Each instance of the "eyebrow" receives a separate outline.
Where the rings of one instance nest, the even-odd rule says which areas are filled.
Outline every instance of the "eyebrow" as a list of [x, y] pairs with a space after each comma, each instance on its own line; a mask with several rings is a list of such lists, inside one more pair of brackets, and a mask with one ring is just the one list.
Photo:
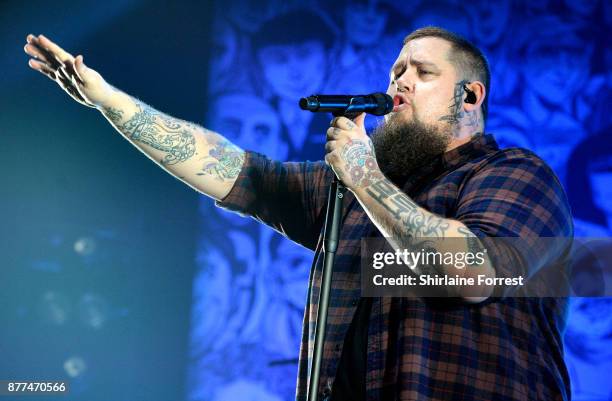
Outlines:
[[[410, 64], [419, 67], [423, 66], [433, 68], [437, 70], [439, 68], [438, 67], [435, 63], [421, 60], [418, 60], [413, 58], [410, 60]], [[390, 76], [393, 76], [394, 72], [398, 70], [399, 69], [404, 67], [404, 61], [401, 62], [393, 65], [389, 73]]]
[[413, 65], [420, 66], [427, 66], [437, 68], [437, 66], [435, 63], [426, 61], [411, 59], [411, 62], [409, 62]]

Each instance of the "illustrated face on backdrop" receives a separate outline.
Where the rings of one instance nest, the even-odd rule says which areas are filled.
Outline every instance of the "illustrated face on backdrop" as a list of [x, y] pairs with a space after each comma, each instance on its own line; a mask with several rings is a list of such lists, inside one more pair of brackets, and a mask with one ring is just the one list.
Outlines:
[[415, 12], [411, 13], [413, 17], [411, 21], [411, 26], [412, 30], [427, 26], [439, 26], [469, 39], [471, 35], [471, 22], [467, 9], [459, 4], [448, 2], [425, 2], [422, 7], [418, 8]]
[[269, 157], [279, 160], [285, 159], [287, 152], [287, 147], [281, 140], [281, 127], [277, 114], [268, 103], [252, 95], [246, 94], [230, 94], [221, 97], [216, 101], [208, 123], [211, 129], [222, 134], [245, 150], [251, 150], [265, 154]]
[[348, 40], [356, 45], [365, 47], [377, 44], [384, 31], [387, 20], [387, 15], [384, 11], [377, 9], [377, 2], [371, 0], [366, 3], [347, 5], [345, 9], [345, 19], [344, 17], [345, 30]]
[[322, 87], [327, 65], [327, 58], [324, 44], [314, 39], [296, 44], [286, 45], [272, 45], [263, 47], [257, 52], [258, 62], [262, 67], [265, 79], [276, 95], [283, 99], [297, 102], [300, 98], [317, 92]]
[[475, 39], [477, 43], [488, 46], [496, 43], [506, 28], [510, 12], [510, 0], [502, 0], [493, 2], [488, 0], [478, 2], [478, 7], [469, 7], [468, 10], [472, 16], [473, 22], [471, 26], [473, 30]]
[[590, 59], [593, 47], [584, 44], [571, 30], [566, 32], [559, 32], [563, 37], [563, 42], [558, 40], [559, 36], [550, 36], [539, 40], [535, 39], [528, 45], [523, 72], [526, 82], [538, 96], [555, 105], [564, 105], [572, 101], [580, 87], [586, 80], [590, 72]]
[[211, 77], [210, 82], [211, 88], [211, 92], [217, 92], [228, 86], [227, 81], [238, 71], [232, 71], [236, 68], [234, 60], [238, 58], [238, 40], [235, 31], [226, 23], [222, 24], [217, 21], [213, 31], [210, 68]]
[[[612, 333], [612, 299], [607, 297], [587, 298], [576, 297], [571, 299], [570, 306], [570, 318], [567, 329], [565, 340], [568, 342], [574, 342], [578, 343], [578, 348], [584, 352], [584, 355], [576, 355], [584, 360], [607, 361], [612, 355], [612, 349], [610, 346], [610, 336]], [[570, 345], [569, 349], [575, 348]]]
[[274, 296], [283, 296], [288, 303], [301, 310], [305, 302], [307, 290], [309, 273], [312, 262], [312, 252], [304, 248], [296, 246], [288, 239], [281, 237], [278, 244], [276, 251], [277, 256], [272, 263], [272, 267], [268, 271], [269, 277], [268, 282], [280, 291]]
[[[607, 170], [600, 169], [592, 171], [589, 178], [593, 195], [593, 202], [599, 209], [605, 213], [609, 222], [612, 221], [612, 165], [610, 165]], [[612, 160], [610, 160], [611, 164]]]

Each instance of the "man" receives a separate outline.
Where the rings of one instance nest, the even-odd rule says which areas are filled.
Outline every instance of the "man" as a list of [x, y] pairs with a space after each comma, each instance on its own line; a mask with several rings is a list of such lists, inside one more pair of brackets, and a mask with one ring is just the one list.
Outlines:
[[[535, 154], [521, 149], [499, 150], [491, 136], [483, 134], [487, 116], [488, 66], [481, 52], [462, 38], [440, 28], [422, 28], [410, 34], [391, 70], [388, 94], [394, 98], [395, 108], [369, 140], [363, 127], [363, 114], [354, 120], [334, 118], [327, 133], [325, 162], [280, 163], [241, 149], [218, 134], [163, 114], [107, 84], [101, 76], [45, 37], [29, 35], [25, 51], [35, 58], [29, 65], [59, 83], [75, 100], [100, 110], [119, 132], [166, 170], [199, 191], [212, 197], [223, 207], [251, 215], [308, 248], [318, 251], [329, 185], [334, 172], [349, 189], [344, 203], [342, 232], [334, 272], [319, 394], [336, 400], [363, 399], [428, 399], [531, 400], [569, 399], [569, 377], [563, 361], [562, 334], [566, 304], [559, 298], [487, 298], [490, 292], [476, 298], [451, 285], [440, 288], [454, 297], [439, 303], [427, 298], [360, 298], [360, 246], [362, 237], [385, 236], [394, 247], [402, 248], [422, 239], [458, 237], [463, 251], [481, 247], [484, 237], [572, 237], [572, 223], [565, 195], [553, 172]], [[310, 276], [309, 299], [305, 312], [296, 399], [306, 399], [309, 361], [312, 352], [322, 260], [318, 252]], [[561, 246], [537, 252], [536, 267], [563, 258], [568, 240]], [[490, 277], [512, 275], [488, 259], [478, 272]], [[463, 269], [464, 277], [474, 276], [472, 269]], [[454, 266], [444, 265], [439, 268], [449, 272]]]

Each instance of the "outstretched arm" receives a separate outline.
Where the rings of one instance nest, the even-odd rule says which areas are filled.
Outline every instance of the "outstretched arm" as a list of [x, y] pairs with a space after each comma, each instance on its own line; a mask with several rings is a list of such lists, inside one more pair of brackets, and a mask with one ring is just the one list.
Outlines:
[[98, 109], [116, 129], [131, 143], [165, 170], [198, 191], [219, 200], [224, 198], [232, 188], [244, 161], [244, 151], [219, 134], [189, 122], [166, 115], [113, 87], [105, 81], [99, 73], [85, 65], [82, 56], [75, 57], [44, 36], [28, 35], [24, 51], [33, 58], [29, 62], [30, 67], [53, 80], [76, 101], [86, 106]]

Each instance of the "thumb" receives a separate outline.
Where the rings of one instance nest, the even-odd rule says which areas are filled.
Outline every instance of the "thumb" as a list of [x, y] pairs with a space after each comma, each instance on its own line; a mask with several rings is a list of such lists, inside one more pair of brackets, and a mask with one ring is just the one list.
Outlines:
[[359, 126], [360, 128], [365, 129], [364, 121], [365, 119], [366, 113], [364, 112], [354, 118], [353, 122]]
[[79, 79], [82, 82], [86, 82], [83, 78], [86, 72], [87, 68], [84, 64], [82, 55], [80, 55], [75, 58], [75, 70]]

